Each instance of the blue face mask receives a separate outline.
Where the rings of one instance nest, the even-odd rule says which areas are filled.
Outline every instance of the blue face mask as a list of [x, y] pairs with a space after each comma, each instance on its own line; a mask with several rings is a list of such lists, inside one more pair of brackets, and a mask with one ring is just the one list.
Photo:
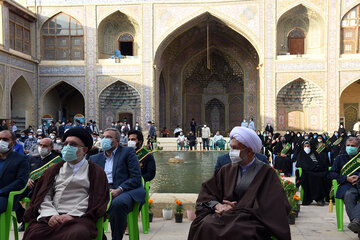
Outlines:
[[111, 149], [112, 147], [112, 140], [109, 138], [104, 138], [103, 140], [102, 138], [101, 144], [102, 150], [106, 151]]
[[337, 137], [338, 135], [338, 133], [333, 134]]
[[347, 154], [351, 156], [355, 156], [358, 152], [358, 148], [351, 146], [346, 146], [346, 150]]
[[305, 136], [304, 139], [306, 140], [310, 137], [307, 136]]
[[77, 156], [77, 152], [78, 148], [77, 147], [69, 146], [71, 145], [68, 145], [64, 146], [64, 147], [61, 152], [62, 154], [62, 158], [65, 159], [63, 160], [68, 162], [76, 160], [78, 158]]

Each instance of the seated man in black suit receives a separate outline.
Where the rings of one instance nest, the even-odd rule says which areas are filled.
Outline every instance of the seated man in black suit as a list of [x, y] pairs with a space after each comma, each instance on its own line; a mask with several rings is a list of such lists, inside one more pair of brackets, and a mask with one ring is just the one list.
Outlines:
[[155, 160], [152, 154], [149, 152], [144, 148], [143, 149], [144, 138], [142, 132], [137, 130], [130, 130], [128, 133], [128, 147], [131, 147], [135, 149], [139, 162], [141, 169], [141, 174], [145, 182], [151, 181], [155, 176], [156, 172], [156, 167]]
[[[29, 159], [24, 155], [11, 151], [16, 142], [16, 137], [14, 133], [8, 130], [4, 130], [0, 132], [0, 214], [6, 211], [8, 198], [10, 192], [15, 191], [21, 190], [26, 185], [29, 174]], [[20, 198], [17, 196], [15, 202]]]
[[[30, 162], [30, 175], [27, 183], [28, 187], [20, 196], [20, 199], [24, 197], [32, 198], [33, 191], [38, 180], [47, 168], [58, 162], [62, 161], [62, 157], [54, 155], [52, 152], [54, 145], [53, 141], [49, 138], [45, 138], [40, 141], [38, 149], [39, 155], [35, 156], [31, 156], [29, 160]], [[25, 210], [19, 202], [18, 207], [16, 212], [18, 221], [21, 222], [24, 214]], [[19, 231], [24, 231], [24, 223], [19, 227]]]

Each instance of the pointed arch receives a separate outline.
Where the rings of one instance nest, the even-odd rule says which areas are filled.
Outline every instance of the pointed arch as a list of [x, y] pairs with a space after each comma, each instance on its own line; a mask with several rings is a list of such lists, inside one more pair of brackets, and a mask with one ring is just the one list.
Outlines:
[[[100, 59], [104, 59], [109, 58], [114, 55], [116, 50], [121, 50], [121, 55], [132, 56], [136, 56], [138, 53], [138, 47], [137, 34], [140, 32], [138, 23], [131, 17], [119, 10], [115, 10], [115, 11], [105, 17], [101, 21], [98, 26], [98, 50]], [[120, 37], [125, 35], [129, 35], [133, 39], [130, 41], [120, 41]], [[129, 43], [129, 42], [131, 42], [131, 47]]]
[[[324, 51], [325, 40], [325, 22], [322, 16], [320, 11], [312, 6], [309, 7], [308, 4], [296, 3], [296, 6], [292, 5], [287, 8], [286, 7], [286, 11], [282, 12], [277, 22], [277, 54], [282, 55], [290, 53], [291, 54], [297, 54], [303, 52], [303, 54], [323, 54], [325, 50]], [[300, 39], [296, 39], [290, 40], [288, 33], [294, 29], [301, 29], [304, 33], [304, 40]], [[304, 51], [301, 50], [303, 47]], [[298, 49], [299, 47], [300, 51]]]
[[277, 98], [276, 99], [278, 130], [285, 130], [290, 128], [293, 130], [322, 130], [321, 120], [323, 116], [324, 97], [321, 88], [309, 81], [307, 81], [301, 78], [298, 78], [282, 87], [277, 94]]
[[60, 81], [45, 90], [40, 99], [40, 110], [41, 116], [47, 114], [52, 115], [55, 121], [60, 120], [64, 122], [67, 120], [73, 121], [74, 116], [77, 114], [85, 115], [85, 99], [83, 95], [79, 89], [75, 87], [71, 84], [65, 81]]
[[72, 16], [63, 12], [60, 12], [53, 16], [43, 23], [40, 33], [41, 35], [41, 47], [42, 59], [47, 60], [84, 60], [84, 30], [82, 24]]
[[227, 26], [245, 38], [255, 49], [257, 54], [261, 59], [262, 53], [261, 49], [259, 45], [259, 41], [256, 36], [250, 35], [252, 31], [248, 31], [247, 27], [240, 23], [234, 24], [234, 20], [226, 20], [226, 16], [217, 14], [212, 10], [208, 10], [200, 13], [196, 16], [189, 20], [185, 19], [179, 22], [174, 25], [171, 32], [163, 38], [157, 47], [154, 58], [154, 63], [159, 66], [161, 56], [166, 48], [173, 40], [186, 31], [200, 22], [206, 20], [209, 16], [215, 19], [219, 22]]
[[359, 79], [356, 81], [354, 81], [349, 84], [341, 91], [339, 104], [340, 106], [340, 117], [345, 117], [345, 128], [352, 131], [354, 123], [359, 119], [360, 119], [360, 110], [359, 112], [360, 104], [360, 97], [358, 93], [359, 93], [360, 89], [360, 81]]
[[10, 98], [11, 106], [10, 104], [11, 112], [11, 118], [15, 123], [19, 129], [25, 129], [29, 125], [33, 125], [35, 122], [35, 110], [34, 97], [30, 87], [26, 80], [23, 76], [20, 76], [14, 83], [11, 87], [10, 94]]
[[109, 85], [105, 88], [101, 92], [99, 96], [99, 108], [101, 123], [102, 128], [110, 127], [112, 122], [120, 120], [125, 117], [131, 125], [140, 118], [141, 114], [141, 100], [140, 95], [136, 89], [129, 85], [119, 80]]
[[352, 8], [342, 17], [341, 22], [341, 54], [355, 54], [360, 53], [360, 49], [359, 44], [360, 40], [358, 32], [359, 32], [360, 25], [359, 20], [360, 22], [360, 3]]

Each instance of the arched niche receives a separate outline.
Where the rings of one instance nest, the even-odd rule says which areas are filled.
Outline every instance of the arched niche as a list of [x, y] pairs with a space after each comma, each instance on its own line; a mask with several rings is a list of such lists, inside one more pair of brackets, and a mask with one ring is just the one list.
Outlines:
[[210, 128], [211, 132], [216, 133], [214, 132], [219, 131], [224, 134], [225, 132], [225, 106], [223, 102], [222, 102], [218, 99], [214, 98], [207, 102], [205, 108], [206, 115], [205, 122]]
[[60, 82], [48, 90], [44, 95], [42, 99], [42, 115], [49, 114], [53, 117], [55, 121], [60, 120], [64, 121], [68, 120], [73, 121], [73, 119], [76, 114], [80, 114], [85, 115], [85, 103], [83, 95], [74, 87], [69, 84], [65, 82]]
[[[120, 11], [116, 11], [102, 20], [98, 28], [98, 49], [99, 53], [98, 55], [99, 59], [106, 59], [110, 57], [115, 54], [115, 50], [119, 49], [124, 46], [129, 44], [124, 44], [125, 40], [128, 42], [132, 42], [132, 54], [130, 55], [130, 52], [125, 52], [121, 55], [133, 56], [138, 56], [138, 51], [137, 34], [139, 31], [139, 26], [135, 20]], [[124, 42], [122, 47], [121, 42]], [[132, 41], [129, 39], [132, 38]], [[128, 46], [125, 47], [128, 49]]]
[[360, 80], [357, 80], [344, 89], [341, 94], [340, 99], [340, 117], [344, 117], [345, 119], [345, 128], [348, 130], [352, 130], [355, 123], [360, 117], [359, 109], [360, 103], [360, 94], [359, 96], [360, 88]]
[[[259, 101], [258, 86], [258, 76], [256, 67], [259, 63], [259, 57], [254, 47], [247, 39], [217, 17], [207, 13], [188, 22], [169, 35], [170, 40], [165, 48], [160, 47], [156, 53], [155, 65], [155, 89], [160, 89], [156, 94], [156, 109], [159, 109], [162, 100], [159, 96], [161, 91], [160, 79], [161, 72], [166, 86], [165, 99], [169, 103], [165, 114], [157, 110], [156, 122], [160, 122], [165, 118], [167, 128], [173, 129], [179, 124], [187, 133], [190, 128], [190, 122], [193, 117], [198, 124], [203, 124], [206, 120], [206, 102], [214, 98], [221, 100], [225, 106], [225, 116], [224, 121], [225, 131], [229, 131], [229, 106], [228, 99], [235, 97], [241, 98], [241, 115], [246, 114], [255, 118], [260, 117], [257, 101]], [[216, 86], [222, 86], [221, 89], [211, 86], [211, 81]], [[207, 28], [209, 33], [207, 38]], [[253, 98], [249, 96], [257, 96]]]
[[10, 96], [11, 100], [11, 118], [15, 123], [19, 129], [24, 129], [31, 125], [35, 124], [34, 99], [33, 94], [30, 87], [24, 77], [20, 76], [15, 82], [11, 88]]
[[100, 125], [103, 129], [107, 127], [110, 127], [112, 122], [117, 121], [123, 121], [124, 117], [126, 118], [128, 123], [132, 126], [136, 121], [140, 122], [141, 116], [141, 101], [139, 93], [132, 87], [125, 83], [120, 81], [115, 82], [103, 90], [100, 95], [99, 99], [99, 103], [100, 117], [101, 121]]
[[321, 89], [310, 81], [306, 81], [300, 78], [293, 81], [281, 88], [277, 95], [277, 100], [276, 104], [277, 108], [277, 123], [278, 130], [283, 131], [291, 128], [291, 130], [300, 130], [321, 131], [323, 127], [321, 124], [321, 120], [323, 117], [323, 95]]
[[319, 14], [313, 10], [308, 8], [301, 4], [286, 12], [280, 17], [277, 23], [277, 55], [299, 54], [291, 50], [289, 44], [291, 42], [289, 38], [289, 34], [296, 29], [302, 31], [304, 35], [303, 38], [304, 38], [303, 43], [299, 38], [297, 44], [303, 44], [304, 54], [324, 54], [325, 38], [325, 28], [324, 21], [320, 14]]
[[360, 40], [359, 36], [360, 16], [359, 10], [360, 12], [360, 4], [359, 4], [347, 12], [342, 19], [341, 24], [341, 54], [358, 54], [359, 52], [359, 44]]

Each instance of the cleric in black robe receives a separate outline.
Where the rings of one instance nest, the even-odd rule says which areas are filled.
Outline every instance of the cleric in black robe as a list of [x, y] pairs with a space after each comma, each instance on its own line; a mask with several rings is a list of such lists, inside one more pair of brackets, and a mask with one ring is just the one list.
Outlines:
[[297, 168], [302, 168], [302, 174], [300, 178], [300, 184], [304, 191], [303, 199], [302, 204], [307, 205], [311, 204], [314, 199], [318, 205], [324, 206], [324, 198], [329, 195], [329, 182], [327, 178], [327, 175], [329, 163], [327, 159], [320, 157], [318, 153], [315, 148], [311, 148], [310, 144], [307, 140], [303, 145], [303, 150], [299, 152], [296, 158], [297, 162], [296, 164]]
[[242, 127], [235, 127], [230, 134], [231, 144], [230, 142], [231, 149], [229, 155], [231, 159], [231, 163], [224, 166], [217, 171], [212, 178], [203, 183], [197, 201], [196, 214], [196, 218], [191, 225], [188, 240], [210, 240], [224, 239], [228, 240], [249, 239], [269, 239], [273, 236], [280, 240], [285, 239], [291, 239], [290, 231], [288, 221], [288, 215], [290, 210], [290, 206], [285, 193], [278, 177], [274, 170], [270, 166], [259, 161], [255, 156], [261, 149], [261, 141], [254, 131], [250, 129]]
[[277, 143], [273, 149], [274, 154], [276, 155], [275, 160], [275, 166], [274, 164], [275, 169], [280, 170], [284, 173], [286, 177], [290, 177], [292, 174], [292, 159], [291, 161], [292, 148], [291, 143], [287, 142], [285, 138], [281, 137], [279, 142], [277, 142]]

